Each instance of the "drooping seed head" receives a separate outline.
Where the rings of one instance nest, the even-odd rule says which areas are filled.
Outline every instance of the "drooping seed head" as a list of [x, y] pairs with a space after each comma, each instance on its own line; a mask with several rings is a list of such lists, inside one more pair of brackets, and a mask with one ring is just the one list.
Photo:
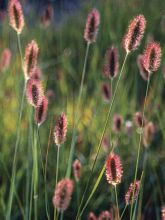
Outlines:
[[109, 78], [112, 79], [116, 77], [118, 73], [119, 65], [118, 50], [118, 49], [112, 46], [111, 48], [107, 49], [105, 56], [104, 72], [104, 75]]
[[164, 205], [161, 210], [161, 212], [162, 220], [165, 220], [165, 205]]
[[11, 27], [18, 33], [16, 34], [21, 34], [22, 31], [24, 26], [24, 18], [21, 4], [20, 3], [18, 0], [10, 0], [9, 3], [8, 8], [9, 16], [9, 20]]
[[154, 137], [156, 129], [155, 128], [154, 124], [152, 122], [148, 122], [144, 127], [143, 138], [143, 143], [145, 147], [149, 147], [149, 146], [151, 143]]
[[120, 183], [121, 181], [123, 171], [122, 170], [122, 166], [120, 161], [120, 157], [119, 156], [114, 154], [115, 153], [111, 153], [107, 158], [106, 163], [106, 176], [108, 183], [114, 185], [115, 187], [115, 185]]
[[26, 47], [25, 51], [24, 62], [24, 68], [25, 78], [28, 79], [30, 78], [31, 74], [33, 74], [33, 72], [36, 67], [37, 61], [39, 50], [38, 43], [37, 45], [36, 41], [32, 40]]
[[54, 134], [54, 139], [55, 143], [58, 147], [65, 142], [67, 130], [67, 118], [65, 114], [63, 112], [58, 118], [56, 122], [56, 124]]
[[56, 207], [59, 212], [61, 212], [65, 211], [68, 207], [70, 203], [72, 194], [73, 192], [73, 181], [69, 179], [65, 178], [58, 182], [57, 186], [56, 186], [53, 198], [53, 203], [54, 207]]
[[98, 220], [112, 220], [112, 216], [110, 212], [108, 211], [105, 211], [101, 212], [98, 218]]
[[115, 114], [113, 118], [113, 131], [116, 133], [120, 132], [122, 127], [123, 121], [123, 119], [121, 115]]
[[76, 181], [79, 181], [81, 176], [81, 163], [77, 158], [73, 163], [73, 171], [74, 177]]
[[144, 119], [146, 118], [142, 119], [142, 113], [140, 112], [136, 112], [133, 117], [133, 121], [136, 126], [140, 128], [141, 127], [143, 126], [143, 128], [146, 123], [146, 119]]
[[36, 124], [38, 124], [39, 127], [46, 119], [47, 112], [48, 106], [48, 101], [47, 97], [44, 96], [40, 105], [35, 108], [35, 120]]
[[157, 71], [158, 67], [159, 69], [161, 58], [161, 48], [159, 44], [160, 43], [154, 42], [150, 42], [147, 46], [145, 51], [143, 55], [143, 66], [148, 73], [151, 74], [156, 71]]
[[109, 102], [111, 95], [111, 93], [110, 88], [108, 83], [103, 83], [102, 86], [102, 95], [105, 102]]
[[91, 211], [88, 215], [87, 220], [97, 220], [97, 219], [96, 215], [92, 212]]
[[7, 70], [10, 64], [11, 57], [11, 53], [10, 49], [6, 48], [7, 49], [4, 49], [1, 55], [0, 62], [0, 71], [4, 71]]
[[[140, 181], [136, 181], [135, 183], [131, 183], [129, 187], [128, 191], [125, 195], [125, 199], [126, 205], [128, 205], [132, 203], [132, 200], [134, 203], [139, 193], [140, 185]], [[134, 194], [134, 198], [133, 196]]]
[[30, 104], [35, 107], [39, 106], [39, 104], [40, 106], [43, 99], [43, 91], [42, 86], [40, 81], [32, 79], [29, 79], [26, 83], [26, 96], [29, 104]]
[[92, 43], [96, 41], [98, 31], [100, 20], [100, 15], [97, 9], [94, 8], [88, 15], [86, 22], [86, 24], [84, 32], [84, 38], [88, 43]]
[[138, 15], [131, 21], [128, 27], [127, 33], [125, 35], [123, 39], [123, 47], [126, 51], [126, 53], [128, 53], [134, 50], [139, 46], [143, 36], [145, 29], [146, 25], [146, 21], [144, 16], [142, 15]]
[[143, 65], [143, 55], [140, 54], [137, 58], [137, 63], [141, 77], [146, 81], [149, 80], [150, 75], [148, 71], [147, 72]]

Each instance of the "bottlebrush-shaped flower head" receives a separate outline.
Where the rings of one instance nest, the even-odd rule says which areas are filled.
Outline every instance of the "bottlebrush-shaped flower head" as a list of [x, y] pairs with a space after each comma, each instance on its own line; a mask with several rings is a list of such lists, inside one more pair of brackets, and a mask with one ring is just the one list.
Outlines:
[[148, 71], [144, 68], [143, 63], [143, 55], [140, 54], [137, 58], [137, 63], [141, 77], [146, 81], [149, 79], [150, 75]]
[[116, 134], [117, 133], [121, 131], [122, 123], [123, 125], [123, 120], [122, 116], [121, 116], [117, 114], [115, 114], [113, 118], [113, 130]]
[[102, 86], [102, 95], [105, 102], [108, 102], [110, 100], [111, 94], [110, 87], [108, 83], [103, 83]]
[[97, 219], [96, 215], [92, 212], [91, 211], [88, 215], [87, 220], [97, 220]]
[[112, 218], [112, 216], [110, 212], [108, 211], [104, 211], [102, 212], [101, 212], [98, 218], [98, 220], [111, 220]]
[[46, 119], [47, 112], [48, 106], [48, 101], [47, 97], [44, 96], [40, 105], [35, 108], [35, 122], [40, 126]]
[[146, 119], [144, 119], [146, 118], [142, 119], [142, 113], [140, 112], [136, 112], [133, 117], [134, 124], [138, 127], [140, 128], [141, 127], [145, 125], [146, 123]]
[[21, 34], [22, 30], [24, 26], [24, 18], [21, 4], [20, 3], [18, 0], [10, 0], [9, 3], [8, 8], [9, 16], [9, 20], [11, 27], [18, 33], [16, 34]]
[[40, 105], [41, 105], [43, 98], [43, 90], [41, 84], [41, 82], [37, 80], [31, 79], [29, 79], [26, 84], [26, 98], [27, 96], [28, 103], [35, 107], [39, 106]]
[[120, 161], [120, 157], [119, 156], [114, 154], [115, 153], [111, 153], [107, 158], [106, 163], [106, 176], [108, 183], [114, 185], [114, 186], [120, 183], [121, 181], [123, 170], [122, 171], [122, 166]]
[[92, 43], [96, 41], [98, 31], [100, 20], [100, 15], [97, 9], [94, 8], [88, 15], [86, 22], [86, 24], [84, 34], [84, 38], [88, 43]]
[[41, 21], [44, 27], [46, 27], [50, 25], [53, 15], [53, 7], [50, 5], [49, 5], [45, 8], [43, 16], [41, 17]]
[[115, 78], [117, 76], [119, 67], [119, 63], [118, 52], [117, 48], [116, 48], [112, 46], [111, 48], [107, 49], [105, 56], [104, 72], [105, 76], [106, 76], [111, 79]]
[[[131, 204], [133, 200], [134, 201], [135, 201], [138, 195], [140, 187], [140, 181], [136, 181], [135, 183], [131, 183], [129, 187], [128, 191], [125, 196], [125, 201], [127, 205]], [[134, 198], [133, 196], [134, 194]]]
[[160, 43], [154, 42], [150, 42], [147, 46], [145, 51], [143, 55], [143, 66], [148, 73], [150, 74], [154, 72], [159, 68], [161, 59], [161, 48], [159, 44]]
[[11, 57], [11, 53], [10, 49], [6, 48], [7, 49], [4, 49], [1, 55], [0, 62], [0, 71], [5, 71], [7, 68], [8, 70], [8, 68], [10, 64]]
[[161, 210], [162, 220], [165, 220], [165, 205], [164, 205]]
[[54, 195], [53, 199], [53, 203], [54, 207], [56, 207], [59, 212], [61, 212], [65, 211], [68, 207], [70, 203], [72, 194], [73, 192], [73, 184], [72, 180], [65, 178], [58, 182], [57, 186], [56, 186]]
[[77, 159], [76, 159], [73, 164], [73, 170], [74, 178], [77, 180], [75, 181], [79, 181], [81, 176], [81, 162]]
[[146, 25], [146, 21], [144, 16], [142, 15], [138, 15], [131, 21], [128, 27], [127, 33], [125, 35], [123, 39], [123, 47], [126, 51], [126, 53], [128, 53], [134, 50], [139, 46], [145, 30]]
[[148, 147], [151, 143], [154, 137], [155, 133], [155, 127], [153, 123], [152, 122], [148, 122], [144, 127], [143, 138], [143, 143], [145, 147]]
[[25, 78], [28, 79], [36, 67], [37, 61], [39, 50], [38, 43], [37, 45], [36, 41], [32, 40], [26, 47], [25, 52], [24, 62], [24, 66]]
[[55, 143], [58, 147], [65, 142], [67, 130], [67, 118], [65, 114], [63, 112], [58, 118], [56, 124], [54, 134], [54, 139]]

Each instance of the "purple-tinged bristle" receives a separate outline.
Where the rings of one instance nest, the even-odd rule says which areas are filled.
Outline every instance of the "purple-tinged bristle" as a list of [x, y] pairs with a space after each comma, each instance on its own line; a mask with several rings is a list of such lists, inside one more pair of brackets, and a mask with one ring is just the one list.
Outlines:
[[44, 96], [40, 105], [35, 108], [35, 122], [40, 126], [46, 119], [47, 112], [48, 106], [48, 101], [47, 97]]
[[132, 201], [135, 201], [139, 193], [140, 185], [140, 181], [136, 181], [135, 183], [131, 183], [129, 187], [128, 191], [125, 195], [125, 201], [126, 205], [128, 205], [132, 203]]

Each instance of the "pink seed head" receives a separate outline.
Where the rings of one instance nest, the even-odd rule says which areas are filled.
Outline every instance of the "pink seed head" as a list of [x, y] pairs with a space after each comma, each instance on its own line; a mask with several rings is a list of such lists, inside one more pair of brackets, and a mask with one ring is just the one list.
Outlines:
[[115, 78], [117, 76], [119, 67], [118, 49], [112, 46], [111, 48], [107, 49], [105, 56], [104, 72], [105, 76], [111, 79]]
[[3, 71], [7, 70], [10, 64], [11, 58], [11, 53], [10, 49], [6, 48], [7, 49], [4, 49], [1, 55], [0, 62], [0, 70]]
[[28, 103], [33, 106], [36, 107], [40, 105], [41, 105], [43, 98], [43, 90], [41, 84], [41, 82], [37, 80], [31, 79], [29, 79], [26, 84], [26, 95]]
[[43, 16], [41, 17], [41, 21], [44, 27], [48, 27], [50, 25], [53, 15], [53, 7], [50, 5], [49, 5], [45, 8]]
[[21, 4], [20, 3], [18, 0], [10, 0], [9, 3], [8, 8], [9, 16], [9, 20], [11, 27], [18, 33], [16, 34], [21, 34], [22, 30], [24, 26], [24, 18]]
[[154, 137], [155, 133], [155, 127], [153, 123], [152, 122], [148, 122], [144, 127], [143, 138], [143, 143], [145, 147], [149, 147], [149, 146], [151, 143]]
[[[133, 117], [134, 124], [138, 127], [142, 127], [142, 113], [140, 112], [136, 112]], [[146, 123], [146, 119], [144, 117], [143, 123], [143, 127]]]
[[114, 185], [114, 186], [120, 183], [121, 181], [123, 170], [122, 171], [122, 166], [120, 161], [120, 157], [119, 156], [114, 154], [115, 153], [111, 153], [107, 158], [106, 163], [106, 176], [108, 183]]
[[97, 220], [97, 219], [96, 215], [92, 212], [91, 211], [88, 215], [87, 220]]
[[113, 118], [113, 131], [116, 133], [120, 132], [122, 127], [123, 121], [123, 119], [121, 115], [115, 114]]
[[73, 192], [73, 184], [72, 180], [65, 178], [58, 182], [57, 186], [56, 186], [53, 198], [53, 203], [54, 207], [56, 207], [59, 212], [61, 212], [65, 211], [68, 207], [70, 203], [72, 194]]
[[47, 112], [48, 106], [48, 101], [47, 97], [44, 96], [40, 105], [35, 108], [35, 120], [36, 124], [38, 124], [39, 127], [46, 119]]
[[58, 118], [56, 122], [56, 124], [54, 134], [54, 139], [55, 143], [58, 147], [65, 142], [67, 130], [67, 118], [65, 114], [63, 112]]
[[165, 205], [164, 205], [161, 210], [162, 220], [165, 220]]
[[73, 171], [74, 177], [76, 181], [79, 181], [81, 176], [81, 170], [82, 166], [81, 168], [81, 163], [77, 158], [73, 163]]
[[[133, 201], [135, 201], [139, 193], [140, 185], [140, 181], [136, 181], [135, 183], [131, 183], [129, 187], [128, 191], [125, 195], [125, 201], [127, 205], [131, 204], [133, 199]], [[133, 195], [133, 191], [134, 193], [134, 198]]]
[[109, 102], [109, 101], [111, 97], [111, 93], [109, 83], [103, 83], [102, 86], [102, 95], [105, 102]]
[[29, 79], [29, 78], [33, 72], [36, 67], [37, 61], [39, 50], [38, 43], [37, 45], [36, 41], [32, 40], [26, 47], [25, 51], [24, 62], [24, 68], [25, 78], [28, 79]]
[[150, 42], [147, 46], [145, 51], [143, 55], [143, 66], [148, 73], [150, 74], [154, 72], [159, 68], [161, 59], [161, 48], [159, 44], [160, 43], [154, 42]]
[[98, 220], [112, 220], [112, 216], [110, 212], [108, 211], [105, 211], [101, 212], [98, 218]]
[[94, 8], [88, 15], [86, 22], [86, 24], [84, 34], [84, 38], [88, 43], [92, 43], [96, 41], [98, 30], [99, 25], [100, 21], [100, 15], [97, 9]]
[[146, 25], [146, 21], [144, 16], [142, 15], [138, 15], [132, 20], [131, 21], [128, 27], [127, 33], [125, 35], [123, 39], [123, 47], [126, 51], [127, 54], [132, 51], [136, 49], [137, 49], [138, 45], [139, 46], [143, 36], [145, 29]]
[[140, 54], [137, 58], [137, 63], [141, 77], [146, 81], [149, 80], [150, 75], [148, 71], [147, 72], [143, 65], [143, 55]]

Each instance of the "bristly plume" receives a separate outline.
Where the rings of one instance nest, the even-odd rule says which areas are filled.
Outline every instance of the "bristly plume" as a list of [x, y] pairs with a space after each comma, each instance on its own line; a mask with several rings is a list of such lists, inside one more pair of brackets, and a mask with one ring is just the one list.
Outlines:
[[44, 27], [46, 27], [50, 25], [53, 15], [53, 7], [50, 5], [49, 5], [45, 8], [43, 16], [41, 17], [41, 21]]
[[28, 103], [35, 107], [39, 106], [40, 105], [41, 105], [43, 98], [43, 91], [42, 86], [40, 81], [32, 79], [29, 79], [26, 84], [26, 94], [28, 102]]
[[161, 210], [161, 212], [162, 220], [165, 220], [165, 205], [164, 205]]
[[38, 43], [37, 45], [36, 41], [32, 40], [26, 47], [25, 51], [24, 62], [24, 72], [26, 80], [30, 78], [31, 74], [33, 74], [33, 72], [36, 67], [37, 61], [39, 50]]
[[77, 158], [73, 163], [73, 171], [74, 177], [76, 181], [79, 181], [81, 176], [81, 163]]
[[[142, 118], [142, 113], [140, 112], [136, 112], [133, 116], [133, 121], [136, 126], [140, 128], [141, 127], [143, 126], [144, 127], [145, 123], [146, 125], [146, 121], [145, 117], [142, 121], [143, 116]], [[143, 121], [143, 125], [142, 124]]]
[[7, 49], [4, 49], [1, 55], [0, 62], [0, 71], [4, 71], [7, 70], [10, 64], [11, 58], [11, 53], [10, 49], [6, 48]]
[[39, 127], [46, 119], [47, 112], [48, 106], [48, 101], [47, 97], [44, 96], [40, 105], [35, 108], [35, 121], [38, 125]]
[[122, 171], [122, 166], [120, 161], [120, 157], [119, 156], [114, 154], [115, 153], [111, 153], [107, 158], [106, 163], [106, 176], [108, 183], [114, 185], [115, 187], [115, 185], [120, 183], [121, 181], [123, 170]]
[[107, 49], [105, 56], [105, 61], [104, 68], [103, 72], [104, 70], [104, 75], [109, 78], [112, 79], [116, 77], [118, 73], [119, 65], [118, 50], [118, 49], [112, 46], [111, 48]]
[[88, 43], [92, 43], [96, 41], [98, 31], [100, 20], [100, 15], [97, 9], [94, 8], [88, 15], [86, 22], [86, 24], [84, 34], [84, 38]]
[[151, 143], [154, 137], [156, 129], [155, 128], [154, 124], [152, 122], [148, 122], [144, 127], [143, 138], [143, 143], [145, 147], [149, 147], [149, 146]]
[[108, 211], [105, 211], [101, 212], [98, 218], [98, 220], [112, 220], [112, 216], [110, 212]]
[[115, 114], [113, 118], [113, 131], [116, 133], [120, 132], [122, 127], [123, 121], [123, 119], [121, 115]]
[[102, 86], [102, 95], [105, 102], [109, 102], [111, 97], [111, 93], [109, 84], [107, 83], [103, 83]]
[[144, 33], [146, 25], [146, 21], [144, 16], [142, 15], [138, 15], [131, 21], [128, 27], [127, 33], [125, 35], [123, 39], [123, 47], [126, 51], [127, 54], [132, 51], [136, 49], [137, 49], [138, 45], [139, 46]]
[[[131, 183], [129, 187], [128, 191], [125, 196], [125, 200], [126, 204], [127, 205], [131, 204], [132, 201], [135, 201], [139, 193], [140, 185], [140, 181], [136, 181], [135, 183]], [[133, 191], [134, 193], [134, 198], [133, 195]]]
[[67, 128], [67, 118], [65, 114], [63, 112], [58, 118], [56, 122], [56, 124], [54, 134], [54, 141], [57, 146], [60, 147], [60, 145], [64, 143], [66, 138]]
[[143, 66], [148, 73], [150, 74], [154, 72], [159, 68], [161, 59], [161, 48], [159, 44], [160, 43], [154, 42], [150, 42], [147, 46], [145, 51], [143, 55]]
[[72, 194], [73, 192], [73, 184], [72, 180], [68, 179], [63, 179], [59, 182], [58, 182], [57, 186], [56, 186], [53, 198], [53, 203], [54, 207], [56, 207], [59, 212], [61, 212], [65, 211], [68, 207], [70, 203]]
[[148, 70], [147, 72], [143, 65], [143, 55], [139, 54], [141, 55], [138, 55], [137, 59], [137, 63], [141, 77], [146, 81], [149, 79], [150, 75], [148, 72]]
[[22, 31], [24, 26], [24, 18], [21, 4], [20, 3], [18, 0], [10, 0], [9, 3], [8, 8], [9, 16], [9, 20], [11, 27], [18, 33], [16, 34], [21, 34]]
[[87, 220], [97, 220], [97, 219], [96, 215], [92, 212], [91, 211], [88, 215]]

